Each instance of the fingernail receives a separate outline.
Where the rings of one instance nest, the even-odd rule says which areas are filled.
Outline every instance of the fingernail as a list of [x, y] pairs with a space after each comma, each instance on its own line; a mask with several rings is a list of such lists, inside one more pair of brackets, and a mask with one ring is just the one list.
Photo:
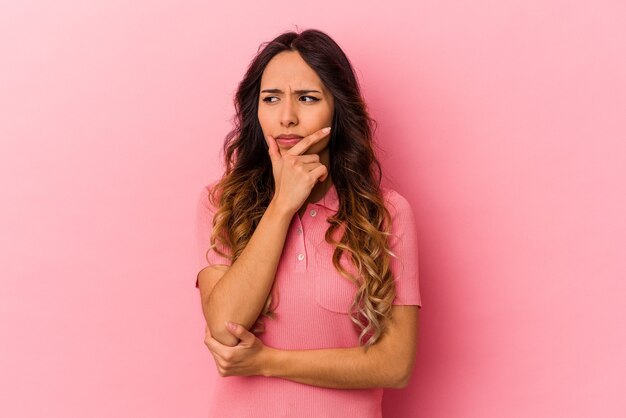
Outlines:
[[230, 329], [234, 329], [235, 327], [233, 323], [229, 321], [226, 321], [226, 326]]
[[327, 133], [330, 132], [331, 128], [332, 127], [325, 127], [327, 128], [323, 128], [322, 131], [323, 133]]

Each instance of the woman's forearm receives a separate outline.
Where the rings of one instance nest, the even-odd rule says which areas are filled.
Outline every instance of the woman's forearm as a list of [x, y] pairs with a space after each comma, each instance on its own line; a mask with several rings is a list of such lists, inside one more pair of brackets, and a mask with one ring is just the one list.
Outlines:
[[263, 375], [283, 378], [297, 382], [322, 387], [346, 389], [388, 387], [399, 388], [405, 387], [409, 378], [396, 363], [392, 361], [393, 357], [375, 345], [366, 351], [361, 347], [321, 349], [309, 350], [288, 350], [270, 349]]
[[239, 257], [215, 285], [207, 301], [203, 302], [208, 318], [207, 324], [213, 337], [224, 345], [235, 346], [239, 340], [225, 329], [225, 321], [229, 320], [244, 325], [248, 330], [255, 322], [259, 316], [274, 282], [276, 272], [293, 214], [276, 205], [273, 199], [261, 219], [251, 238]]

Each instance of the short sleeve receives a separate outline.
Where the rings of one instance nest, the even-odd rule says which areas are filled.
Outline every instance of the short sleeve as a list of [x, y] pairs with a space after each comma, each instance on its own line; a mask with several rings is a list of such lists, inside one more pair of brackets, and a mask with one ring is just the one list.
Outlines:
[[408, 200], [394, 190], [388, 189], [387, 193], [388, 207], [392, 220], [391, 235], [389, 239], [390, 250], [398, 257], [392, 257], [390, 263], [396, 286], [396, 296], [392, 305], [418, 305], [421, 309], [421, 296], [419, 286], [418, 253], [418, 248], [416, 224], [413, 211]]
[[[231, 265], [231, 260], [226, 257], [220, 255], [212, 248], [209, 252], [210, 244], [210, 237], [212, 229], [212, 223], [215, 212], [215, 209], [209, 200], [209, 193], [211, 185], [206, 185], [201, 191], [197, 201], [196, 220], [196, 237], [197, 247], [198, 272], [210, 265], [215, 265], [219, 264], [226, 265]], [[218, 248], [227, 254], [231, 254], [230, 250], [225, 248], [218, 242]], [[198, 281], [196, 276], [196, 288], [198, 288]]]

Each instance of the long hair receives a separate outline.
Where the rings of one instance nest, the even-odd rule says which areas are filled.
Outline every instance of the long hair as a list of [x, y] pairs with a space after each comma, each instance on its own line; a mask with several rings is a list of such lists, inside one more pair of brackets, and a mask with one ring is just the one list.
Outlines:
[[[353, 282], [357, 289], [349, 313], [359, 335], [359, 344], [367, 348], [380, 339], [386, 327], [385, 319], [390, 317], [396, 290], [390, 266], [390, 256], [395, 256], [389, 249], [388, 237], [390, 233], [391, 217], [385, 205], [381, 187], [382, 171], [373, 149], [373, 134], [376, 129], [376, 121], [370, 117], [351, 63], [338, 44], [322, 31], [311, 29], [299, 33], [290, 31], [262, 44], [237, 89], [234, 101], [236, 113], [233, 119], [233, 129], [227, 134], [223, 145], [225, 168], [223, 176], [211, 189], [209, 198], [216, 209], [210, 241], [211, 249], [235, 261], [246, 246], [271, 200], [274, 192], [274, 179], [268, 149], [257, 115], [261, 77], [268, 62], [277, 54], [284, 51], [297, 51], [303, 59], [317, 74], [334, 99], [334, 112], [329, 143], [330, 174], [339, 198], [338, 212], [326, 220], [330, 225], [325, 234], [325, 240], [335, 248], [332, 257], [333, 266], [340, 274]], [[253, 332], [264, 332], [262, 317], [273, 318], [273, 292], [270, 292]], [[350, 274], [339, 262], [345, 253], [359, 275]], [[230, 255], [219, 250], [217, 242], [230, 250]], [[344, 232], [339, 240], [333, 238], [335, 231]]]

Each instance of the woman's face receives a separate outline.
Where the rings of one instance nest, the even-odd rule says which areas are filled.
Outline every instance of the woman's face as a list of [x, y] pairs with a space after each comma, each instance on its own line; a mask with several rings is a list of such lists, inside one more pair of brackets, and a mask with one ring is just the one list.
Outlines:
[[[305, 137], [323, 128], [331, 125], [334, 112], [334, 101], [331, 93], [327, 91], [317, 74], [300, 56], [298, 52], [292, 51], [284, 51], [273, 57], [267, 65], [262, 75], [258, 107], [258, 118], [264, 135], [270, 135], [275, 138], [282, 134], [293, 134]], [[319, 154], [322, 161], [328, 161], [328, 144], [331, 136], [329, 135], [312, 146], [303, 154]], [[281, 156], [293, 146], [277, 142]], [[303, 92], [298, 90], [308, 90]]]

